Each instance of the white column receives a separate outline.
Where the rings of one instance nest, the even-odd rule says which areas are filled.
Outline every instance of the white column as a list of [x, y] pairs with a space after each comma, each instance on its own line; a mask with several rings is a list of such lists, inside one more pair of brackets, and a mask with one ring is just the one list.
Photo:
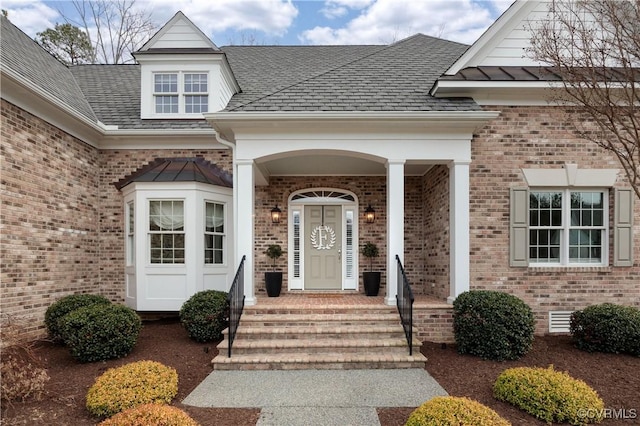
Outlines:
[[405, 160], [388, 160], [387, 165], [387, 233], [387, 294], [385, 300], [386, 305], [396, 305], [397, 281], [397, 266], [396, 255], [398, 255], [404, 264], [404, 166]]
[[236, 160], [236, 183], [237, 190], [234, 191], [236, 196], [236, 208], [235, 212], [237, 220], [236, 239], [236, 257], [238, 265], [243, 256], [246, 256], [244, 267], [244, 283], [245, 305], [256, 305], [254, 278], [254, 211], [255, 207], [254, 160]]
[[470, 272], [470, 240], [469, 195], [469, 162], [454, 162], [449, 165], [450, 236], [450, 295], [446, 301], [452, 304], [456, 297], [462, 293], [469, 290]]

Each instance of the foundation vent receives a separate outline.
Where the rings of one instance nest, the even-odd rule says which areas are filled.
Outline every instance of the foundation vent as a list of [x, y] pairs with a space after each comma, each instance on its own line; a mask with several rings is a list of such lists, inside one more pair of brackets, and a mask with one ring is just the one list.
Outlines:
[[549, 311], [549, 333], [570, 333], [570, 322], [572, 311]]

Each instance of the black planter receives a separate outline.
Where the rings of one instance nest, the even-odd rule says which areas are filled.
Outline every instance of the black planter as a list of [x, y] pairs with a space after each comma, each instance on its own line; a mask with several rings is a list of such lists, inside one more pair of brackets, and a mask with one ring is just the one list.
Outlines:
[[381, 272], [363, 272], [363, 280], [365, 291], [366, 296], [377, 296], [379, 292], [381, 279]]
[[283, 272], [265, 272], [265, 279], [267, 294], [270, 297], [277, 297], [280, 295], [282, 284], [283, 276]]

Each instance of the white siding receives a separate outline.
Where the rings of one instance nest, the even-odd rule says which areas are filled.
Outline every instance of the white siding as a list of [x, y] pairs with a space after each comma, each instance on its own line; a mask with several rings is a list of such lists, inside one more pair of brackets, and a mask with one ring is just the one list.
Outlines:
[[185, 21], [179, 21], [165, 31], [160, 38], [155, 41], [153, 48], [210, 48], [211, 44], [202, 39], [202, 35], [196, 31]]
[[523, 19], [509, 25], [509, 28], [504, 28], [506, 34], [494, 47], [487, 51], [486, 56], [477, 64], [481, 66], [525, 66], [536, 65], [538, 64], [527, 57], [527, 50], [530, 46], [530, 42], [531, 34], [529, 28], [537, 26], [535, 24], [547, 16], [547, 2], [542, 2]]

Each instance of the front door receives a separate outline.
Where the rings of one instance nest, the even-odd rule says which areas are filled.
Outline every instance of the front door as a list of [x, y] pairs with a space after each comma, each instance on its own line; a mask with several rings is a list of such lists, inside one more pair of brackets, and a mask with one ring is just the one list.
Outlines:
[[304, 253], [305, 270], [304, 285], [305, 290], [342, 290], [342, 205], [309, 205], [304, 207], [304, 242], [305, 246]]

